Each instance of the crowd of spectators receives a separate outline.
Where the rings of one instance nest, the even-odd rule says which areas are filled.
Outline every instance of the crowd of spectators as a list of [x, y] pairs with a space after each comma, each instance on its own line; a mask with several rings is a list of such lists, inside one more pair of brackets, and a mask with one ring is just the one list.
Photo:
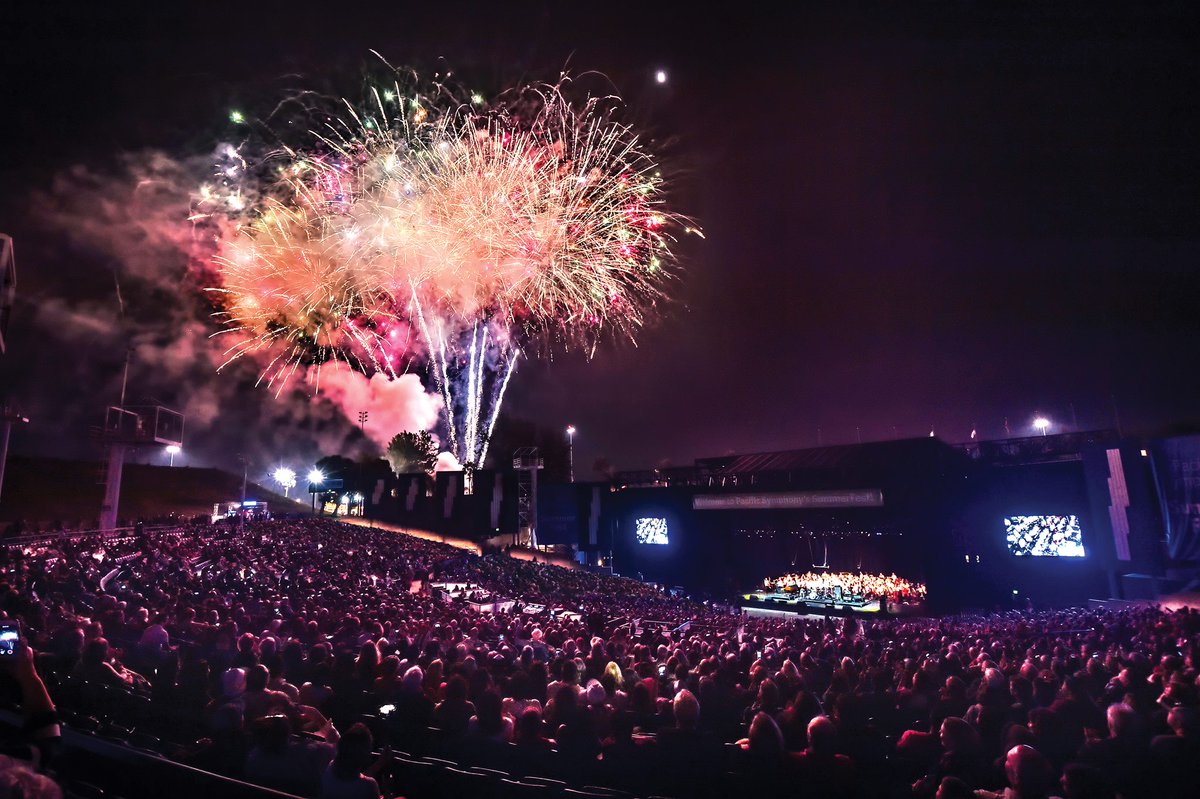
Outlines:
[[[84, 713], [114, 693], [142, 698], [152, 711], [138, 718], [173, 745], [168, 753], [195, 766], [306, 796], [369, 797], [388, 795], [397, 755], [438, 746], [513, 771], [551, 774], [574, 784], [604, 784], [639, 795], [706, 796], [804, 791], [809, 796], [953, 797], [989, 794], [1013, 799], [1192, 796], [1200, 773], [1197, 676], [1200, 613], [1157, 609], [1073, 610], [920, 620], [757, 617], [668, 595], [650, 584], [493, 555], [482, 557], [435, 542], [321, 520], [248, 523], [243, 529], [195, 527], [116, 540], [85, 539], [2, 551], [0, 611], [21, 621], [47, 685], [60, 706]], [[508, 612], [485, 612], [438, 594], [434, 582], [464, 581], [516, 602]]]
[[769, 591], [799, 595], [812, 600], [840, 600], [844, 598], [854, 597], [868, 602], [875, 601], [918, 603], [925, 599], [927, 592], [926, 584], [889, 574], [873, 574], [854, 572], [809, 571], [801, 574], [790, 573], [777, 578], [766, 578], [763, 582], [764, 587]]

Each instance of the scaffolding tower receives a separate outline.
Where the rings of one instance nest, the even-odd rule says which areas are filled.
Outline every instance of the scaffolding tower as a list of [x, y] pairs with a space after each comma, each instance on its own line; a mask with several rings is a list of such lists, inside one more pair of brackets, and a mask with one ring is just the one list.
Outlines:
[[515, 544], [533, 549], [537, 549], [537, 473], [543, 466], [543, 460], [537, 447], [525, 447], [514, 450], [513, 461], [513, 469], [517, 472], [518, 484], [518, 523]]

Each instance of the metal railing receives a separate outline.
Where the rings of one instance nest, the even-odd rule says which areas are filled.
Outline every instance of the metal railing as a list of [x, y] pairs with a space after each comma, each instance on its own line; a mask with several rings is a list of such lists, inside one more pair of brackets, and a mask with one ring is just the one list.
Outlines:
[[[119, 539], [128, 538], [139, 533], [139, 526], [128, 526], [105, 530], [98, 529], [49, 531], [1, 539], [0, 544], [8, 548], [34, 546], [69, 541], [73, 542], [81, 539], [98, 537]], [[168, 534], [172, 532], [183, 533], [187, 525], [170, 524], [166, 525], [140, 525], [140, 534], [151, 533], [161, 533]]]

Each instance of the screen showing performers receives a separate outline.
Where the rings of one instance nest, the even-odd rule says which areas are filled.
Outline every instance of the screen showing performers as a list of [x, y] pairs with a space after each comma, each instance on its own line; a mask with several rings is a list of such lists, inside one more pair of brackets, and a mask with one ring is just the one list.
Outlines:
[[1057, 516], [1012, 516], [1004, 519], [1008, 549], [1016, 556], [1026, 556], [1084, 557], [1085, 553], [1082, 541], [1081, 526], [1077, 515], [1061, 515]]
[[636, 518], [635, 536], [638, 544], [665, 545], [669, 544], [667, 520], [663, 518], [651, 518]]

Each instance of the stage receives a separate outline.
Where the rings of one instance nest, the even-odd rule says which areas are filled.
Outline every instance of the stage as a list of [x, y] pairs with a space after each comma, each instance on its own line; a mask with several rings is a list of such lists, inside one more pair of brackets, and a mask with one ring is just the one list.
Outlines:
[[799, 574], [791, 573], [778, 577], [764, 579], [756, 588], [741, 594], [742, 607], [802, 614], [845, 615], [904, 615], [919, 611], [924, 603], [926, 588], [924, 584], [892, 574], [830, 571], [822, 568]]
[[767, 592], [762, 591], [743, 594], [741, 598], [743, 609], [753, 608], [800, 614], [844, 615], [879, 614], [883, 608], [879, 599], [868, 600], [858, 597], [847, 597], [843, 599], [825, 598], [809, 598], [793, 592]]

